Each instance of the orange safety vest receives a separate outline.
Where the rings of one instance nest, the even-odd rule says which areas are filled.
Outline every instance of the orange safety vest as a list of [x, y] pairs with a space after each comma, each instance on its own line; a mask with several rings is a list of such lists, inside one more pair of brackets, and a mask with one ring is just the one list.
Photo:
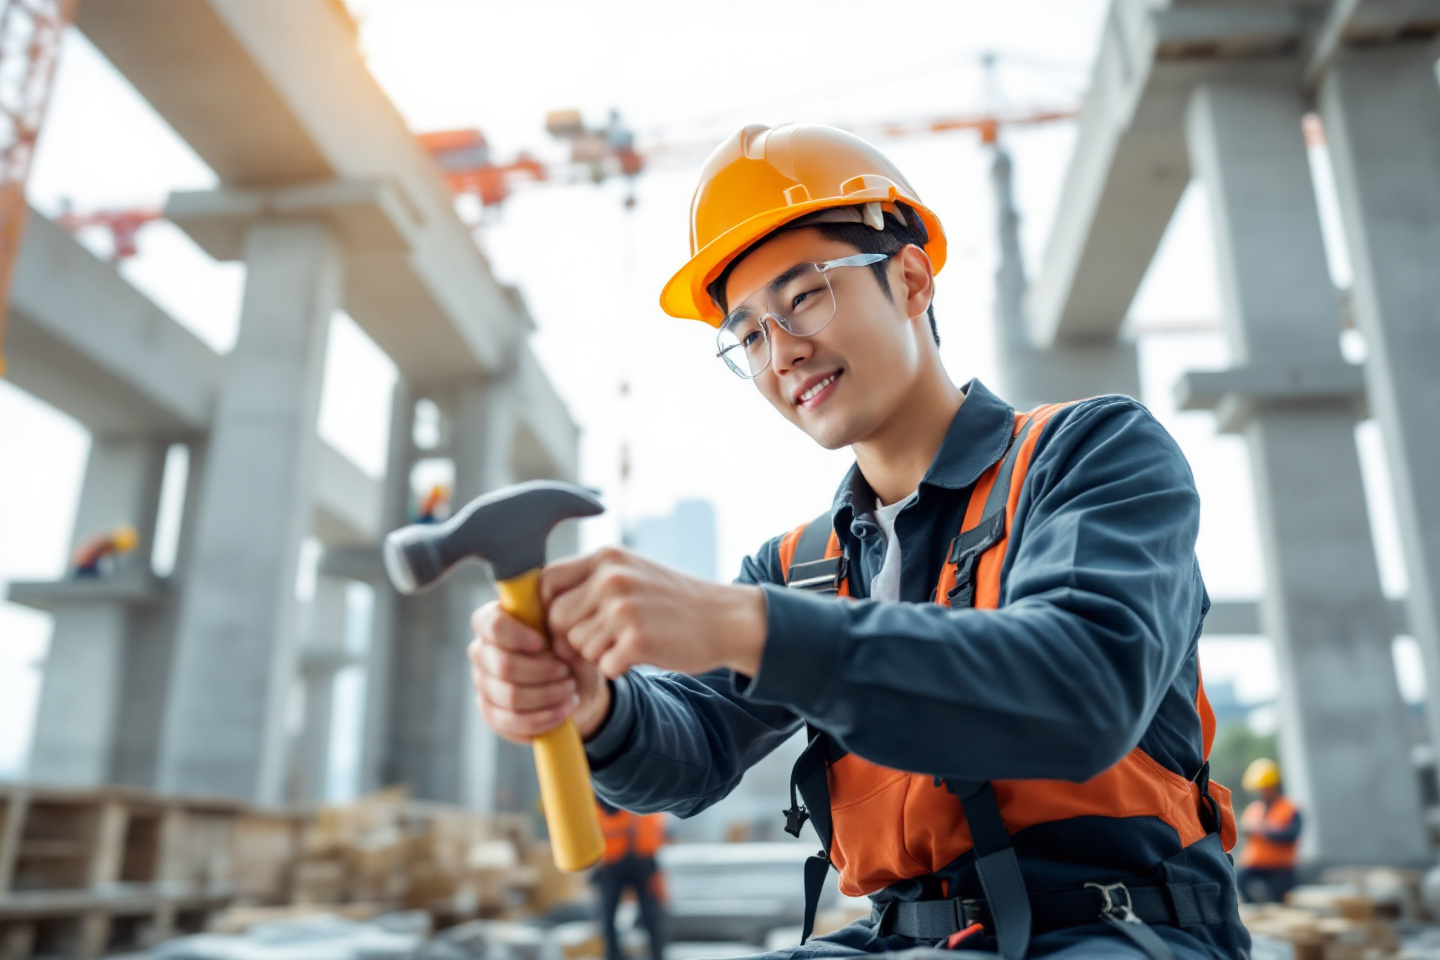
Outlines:
[[601, 827], [606, 841], [601, 863], [608, 864], [614, 863], [628, 856], [643, 858], [653, 858], [663, 844], [665, 833], [665, 814], [659, 813], [640, 815], [621, 809], [610, 814], [601, 806], [598, 811]]
[[[1193, 780], [1172, 771], [1137, 747], [1106, 771], [1081, 784], [1062, 780], [995, 780], [987, 784], [955, 785], [933, 776], [887, 768], [850, 753], [832, 741], [818, 752], [825, 760], [821, 789], [828, 787], [828, 824], [823, 823], [804, 787], [818, 775], [805, 770], [806, 756], [797, 764], [794, 783], [810, 807], [802, 812], [793, 801], [788, 830], [798, 836], [800, 821], [810, 816], [828, 849], [828, 861], [840, 871], [840, 890], [848, 896], [869, 895], [897, 882], [935, 874], [975, 848], [979, 876], [990, 898], [996, 895], [991, 886], [1014, 883], [1003, 868], [984, 876], [991, 852], [1015, 860], [1006, 836], [1038, 825], [1082, 818], [1154, 818], [1173, 829], [1182, 847], [1190, 847], [1218, 828], [1225, 851], [1236, 844], [1236, 827], [1228, 789], [1208, 779], [1208, 764]], [[959, 536], [954, 540], [933, 599], [943, 606], [995, 609], [1000, 605], [1001, 577], [1010, 531], [1033, 452], [1048, 420], [1068, 404], [1054, 404], [1016, 415], [1010, 450], [982, 474], [972, 493]], [[814, 589], [814, 583], [834, 578], [823, 591], [849, 597], [845, 560], [832, 524], [823, 560], [795, 563], [797, 547], [807, 530], [829, 522], [828, 514], [785, 535], [778, 549], [788, 586]], [[1198, 677], [1195, 708], [1202, 726], [1204, 754], [1208, 758], [1215, 731], [1215, 718]], [[970, 819], [982, 824], [983, 845], [973, 841]], [[829, 738], [820, 733], [810, 746]]]
[[1240, 867], [1265, 869], [1294, 869], [1297, 857], [1298, 840], [1286, 841], [1274, 840], [1262, 834], [1261, 829], [1284, 830], [1291, 827], [1298, 810], [1290, 799], [1282, 794], [1267, 807], [1263, 800], [1256, 800], [1247, 807], [1242, 817], [1242, 823], [1250, 830], [1240, 855]]

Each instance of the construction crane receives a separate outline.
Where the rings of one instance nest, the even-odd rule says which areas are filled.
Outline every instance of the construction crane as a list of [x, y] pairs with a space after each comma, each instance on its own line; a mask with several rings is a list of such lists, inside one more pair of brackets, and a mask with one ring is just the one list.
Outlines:
[[[586, 127], [578, 110], [561, 110], [546, 115], [546, 129], [552, 136], [569, 143], [570, 155], [565, 163], [547, 165], [523, 150], [508, 162], [496, 163], [490, 145], [480, 130], [471, 128], [420, 133], [416, 139], [435, 158], [447, 185], [458, 196], [476, 196], [483, 211], [501, 207], [516, 189], [539, 185], [590, 182], [598, 184], [618, 175], [633, 184], [624, 201], [626, 208], [634, 207], [633, 181], [644, 170], [695, 164], [714, 148], [714, 140], [660, 142], [641, 150], [635, 145], [635, 137], [613, 110], [606, 125], [596, 128]], [[896, 139], [970, 130], [978, 133], [985, 144], [995, 144], [1001, 128], [1045, 124], [1074, 118], [1078, 110], [1070, 107], [956, 114], [915, 121], [848, 124], [844, 128], [870, 139]], [[98, 225], [109, 229], [113, 237], [112, 259], [117, 262], [136, 254], [135, 236], [141, 226], [163, 217], [157, 208], [64, 213], [58, 222], [71, 231]]]
[[25, 186], [48, 101], [63, 31], [73, 16], [75, 0], [0, 0], [0, 378], [5, 372], [4, 337], [12, 281], [28, 210], [25, 195]]

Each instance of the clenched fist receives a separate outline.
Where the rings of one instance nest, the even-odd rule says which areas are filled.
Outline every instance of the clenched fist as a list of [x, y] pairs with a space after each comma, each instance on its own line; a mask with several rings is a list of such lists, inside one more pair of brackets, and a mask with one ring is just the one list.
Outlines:
[[524, 744], [572, 715], [583, 739], [594, 735], [608, 714], [611, 694], [606, 677], [616, 678], [640, 663], [697, 675], [723, 666], [751, 676], [758, 672], [766, 634], [765, 596], [759, 587], [720, 585], [690, 577], [620, 549], [606, 548], [591, 555], [550, 564], [540, 574], [540, 588], [552, 642], [491, 603], [477, 610], [471, 619], [475, 638], [469, 647], [472, 681], [481, 713], [489, 726], [506, 739]]
[[512, 742], [526, 743], [573, 715], [583, 739], [593, 734], [608, 713], [610, 693], [608, 684], [594, 666], [581, 659], [562, 642], [549, 645], [541, 634], [501, 610], [497, 601], [478, 608], [472, 616], [473, 639], [468, 648], [472, 683], [483, 719], [497, 734]]

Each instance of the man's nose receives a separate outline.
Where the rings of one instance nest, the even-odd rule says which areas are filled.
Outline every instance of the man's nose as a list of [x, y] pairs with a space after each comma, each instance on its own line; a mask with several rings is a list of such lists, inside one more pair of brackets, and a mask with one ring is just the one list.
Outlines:
[[778, 323], [772, 322], [769, 330], [771, 345], [771, 364], [777, 374], [783, 374], [803, 362], [812, 354], [813, 348], [808, 338], [800, 337], [789, 333]]

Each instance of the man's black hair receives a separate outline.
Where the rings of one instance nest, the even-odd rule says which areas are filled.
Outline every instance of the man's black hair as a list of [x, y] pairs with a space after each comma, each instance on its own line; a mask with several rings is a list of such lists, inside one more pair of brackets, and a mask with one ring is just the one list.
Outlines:
[[[852, 222], [823, 222], [806, 224], [801, 221], [799, 225], [814, 229], [826, 239], [851, 246], [859, 253], [894, 254], [910, 244], [923, 248], [928, 239], [924, 226], [911, 208], [904, 207], [907, 221], [919, 224], [919, 230], [913, 230], [889, 213], [885, 215], [885, 230], [877, 231], [862, 223]], [[776, 235], [772, 232], [750, 246], [728, 264], [719, 276], [707, 286], [707, 293], [723, 313], [728, 313], [725, 291], [729, 276], [738, 264], [755, 249]], [[870, 265], [883, 292], [889, 297], [891, 290], [886, 270], [889, 260]], [[927, 315], [936, 345], [940, 343], [932, 299]]]

